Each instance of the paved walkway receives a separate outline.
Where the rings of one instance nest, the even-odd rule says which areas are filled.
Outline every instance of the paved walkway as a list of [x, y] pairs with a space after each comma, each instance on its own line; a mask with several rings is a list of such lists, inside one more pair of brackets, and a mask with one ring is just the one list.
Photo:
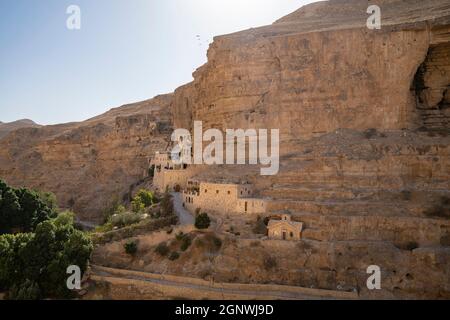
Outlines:
[[180, 224], [183, 225], [194, 224], [195, 219], [194, 218], [190, 212], [183, 207], [183, 202], [181, 193], [172, 192], [174, 208], [175, 212], [179, 219]]

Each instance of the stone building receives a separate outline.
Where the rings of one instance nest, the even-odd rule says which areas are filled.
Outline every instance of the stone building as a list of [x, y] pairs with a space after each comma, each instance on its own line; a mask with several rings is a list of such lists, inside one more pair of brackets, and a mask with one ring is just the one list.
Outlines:
[[175, 164], [172, 160], [171, 154], [168, 152], [156, 152], [155, 157], [150, 161], [150, 166], [154, 168], [153, 184], [158, 191], [163, 192], [168, 188], [169, 190], [173, 190], [177, 188], [184, 189], [186, 186], [188, 179], [193, 175], [193, 171], [191, 167], [186, 164]]
[[253, 186], [246, 183], [238, 184], [227, 182], [201, 182], [193, 180], [189, 180], [186, 189], [183, 193], [183, 199], [185, 207], [193, 213], [198, 207], [203, 211], [209, 211], [223, 214], [228, 213], [266, 213], [266, 200], [253, 197], [254, 193]]
[[281, 220], [277, 220], [273, 219], [269, 221], [268, 226], [268, 236], [270, 239], [285, 240], [300, 240], [303, 227], [303, 222], [298, 222], [292, 221], [291, 214], [281, 214]]

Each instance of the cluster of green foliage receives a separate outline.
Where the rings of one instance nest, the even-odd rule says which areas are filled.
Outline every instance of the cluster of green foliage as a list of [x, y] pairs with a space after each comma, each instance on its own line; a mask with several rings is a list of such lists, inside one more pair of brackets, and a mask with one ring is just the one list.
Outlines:
[[29, 233], [7, 234], [0, 236], [0, 289], [9, 290], [9, 299], [36, 299], [52, 297], [57, 298], [69, 298], [73, 295], [66, 285], [67, 273], [66, 275], [67, 266], [76, 265], [84, 272], [93, 249], [92, 241], [85, 233], [74, 228], [74, 213], [66, 212], [60, 214], [55, 218], [39, 223], [34, 231]]
[[171, 252], [171, 253], [168, 258], [169, 258], [169, 260], [173, 261], [178, 259], [180, 256], [180, 254], [178, 252], [174, 251], [175, 252]]
[[198, 229], [205, 229], [209, 228], [211, 221], [207, 213], [202, 213], [197, 215], [196, 214], [195, 223], [195, 227]]
[[124, 248], [126, 253], [130, 255], [135, 255], [137, 252], [138, 246], [136, 241], [129, 241], [125, 243]]
[[135, 196], [132, 201], [131, 203], [132, 211], [136, 213], [140, 213], [144, 211], [144, 210], [152, 205], [156, 202], [154, 196], [152, 192], [144, 189], [141, 189]]
[[191, 246], [192, 242], [192, 240], [189, 234], [184, 234], [184, 233], [180, 231], [176, 236], [176, 240], [181, 243], [180, 246], [180, 250], [184, 252], [185, 251]]
[[112, 216], [110, 222], [113, 228], [114, 227], [122, 228], [124, 227], [135, 224], [141, 221], [143, 216], [142, 215], [142, 214], [131, 212], [125, 212], [117, 214], [116, 214]]
[[0, 180], [0, 234], [19, 232], [29, 232], [35, 229], [38, 224], [56, 216], [56, 203], [55, 196], [50, 193], [39, 193], [35, 191], [23, 188], [15, 189], [8, 186], [4, 181]]
[[200, 248], [201, 248], [212, 254], [217, 252], [221, 249], [222, 245], [222, 240], [214, 234], [210, 233], [206, 233], [203, 237], [197, 237], [194, 243], [195, 247]]
[[165, 256], [169, 253], [170, 249], [169, 248], [165, 242], [161, 242], [155, 249], [155, 253], [156, 252], [161, 256]]
[[155, 165], [152, 165], [148, 170], [148, 176], [151, 178], [155, 177], [154, 176]]

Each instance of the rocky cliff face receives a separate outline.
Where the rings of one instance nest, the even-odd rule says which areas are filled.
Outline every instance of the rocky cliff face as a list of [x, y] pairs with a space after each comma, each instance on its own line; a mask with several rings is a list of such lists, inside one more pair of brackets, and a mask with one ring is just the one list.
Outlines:
[[102, 115], [83, 122], [36, 128], [25, 128], [14, 131], [0, 140], [0, 177], [17, 186], [24, 185], [54, 192], [61, 207], [70, 208], [79, 213], [81, 219], [96, 221], [101, 221], [102, 211], [115, 198], [126, 198], [131, 185], [146, 177], [150, 158], [155, 151], [166, 148], [168, 136], [171, 132], [171, 126], [169, 106], [172, 100], [172, 95], [165, 95], [146, 101], [114, 109]]
[[[279, 128], [282, 140], [280, 147], [281, 158], [279, 175], [262, 178], [256, 169], [246, 166], [233, 166], [206, 168], [202, 175], [250, 180], [259, 188], [261, 195], [270, 198], [269, 210], [289, 210], [305, 225], [304, 239], [318, 241], [327, 249], [311, 259], [326, 259], [327, 263], [319, 268], [305, 265], [300, 269], [312, 276], [314, 285], [335, 289], [337, 279], [347, 278], [351, 272], [364, 272], [362, 263], [380, 265], [387, 284], [384, 296], [448, 297], [450, 282], [448, 272], [450, 264], [450, 160], [449, 116], [450, 60], [450, 4], [446, 1], [379, 1], [382, 17], [382, 30], [369, 30], [366, 26], [368, 1], [335, 0], [306, 6], [269, 26], [217, 37], [208, 52], [208, 63], [195, 72], [193, 82], [175, 91], [173, 106], [175, 126], [190, 128], [193, 120], [203, 120], [204, 127], [225, 128]], [[358, 287], [368, 297], [372, 295], [361, 282]], [[398, 263], [401, 255], [407, 255], [408, 259]], [[322, 278], [321, 272], [327, 274], [330, 278]]]

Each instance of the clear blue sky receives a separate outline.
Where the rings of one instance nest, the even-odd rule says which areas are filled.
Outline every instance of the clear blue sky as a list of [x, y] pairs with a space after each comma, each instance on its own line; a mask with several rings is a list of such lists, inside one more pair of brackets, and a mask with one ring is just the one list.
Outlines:
[[[219, 35], [268, 24], [313, 0], [68, 0], [0, 0], [0, 121], [8, 122], [24, 118], [29, 118], [41, 124], [52, 124], [73, 121], [81, 121], [121, 105], [150, 98], [158, 94], [171, 92], [179, 86], [192, 80], [192, 72], [206, 61], [206, 51], [213, 36]], [[71, 3], [81, 7], [81, 30], [67, 30], [66, 25], [66, 9]]]

